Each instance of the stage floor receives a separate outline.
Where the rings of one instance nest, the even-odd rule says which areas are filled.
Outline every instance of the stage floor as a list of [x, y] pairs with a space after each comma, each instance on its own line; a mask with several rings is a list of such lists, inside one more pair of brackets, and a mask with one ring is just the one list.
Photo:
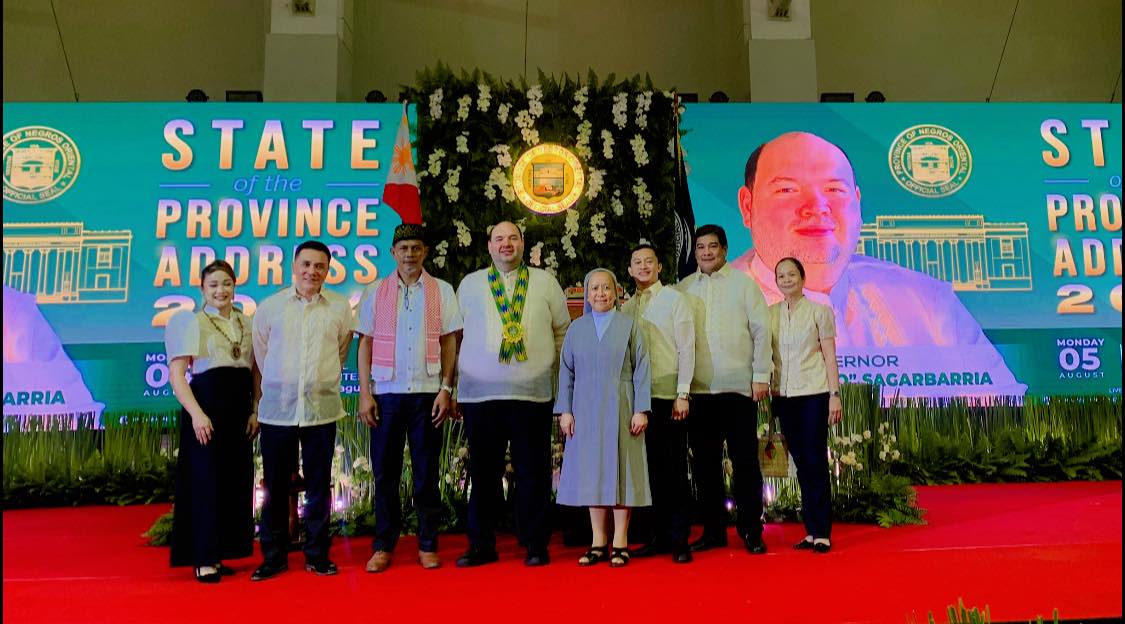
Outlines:
[[691, 565], [676, 565], [666, 558], [635, 560], [623, 570], [601, 565], [582, 570], [575, 563], [582, 549], [554, 547], [552, 565], [528, 570], [512, 537], [501, 538], [501, 562], [471, 570], [456, 569], [452, 562], [466, 546], [463, 534], [442, 537], [443, 569], [425, 572], [414, 561], [416, 542], [407, 536], [399, 545], [394, 566], [382, 575], [366, 574], [362, 568], [371, 551], [369, 538], [336, 539], [332, 553], [341, 575], [323, 578], [304, 572], [302, 554], [291, 553], [289, 573], [262, 583], [248, 582], [257, 558], [226, 562], [239, 572], [216, 586], [196, 584], [187, 568], [167, 568], [168, 550], [145, 546], [140, 535], [169, 506], [91, 507], [7, 511], [3, 513], [3, 617], [5, 622], [443, 622], [580, 622], [591, 620], [666, 622], [905, 622], [912, 613], [923, 623], [928, 609], [944, 622], [944, 607], [962, 597], [968, 606], [990, 605], [993, 622], [1024, 620], [1059, 607], [1063, 620], [1122, 616], [1122, 483], [1118, 482], [919, 487], [919, 500], [929, 525], [886, 530], [870, 526], [836, 525], [833, 553], [821, 557], [789, 548], [804, 534], [799, 524], [767, 525], [765, 538], [772, 552], [764, 556], [750, 556], [731, 532], [730, 548], [699, 554]]

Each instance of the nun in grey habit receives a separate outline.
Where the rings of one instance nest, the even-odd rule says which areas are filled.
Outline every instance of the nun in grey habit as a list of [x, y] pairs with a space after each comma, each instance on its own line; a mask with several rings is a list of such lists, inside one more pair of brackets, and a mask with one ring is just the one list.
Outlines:
[[[565, 446], [557, 498], [558, 504], [590, 507], [593, 545], [579, 560], [579, 565], [589, 565], [608, 560], [613, 568], [628, 564], [627, 537], [629, 508], [651, 505], [644, 436], [651, 399], [650, 363], [640, 328], [630, 316], [617, 312], [617, 280], [607, 269], [595, 269], [586, 275], [584, 282], [586, 297], [583, 316], [572, 323], [565, 337], [560, 359], [558, 396], [554, 411], [561, 414], [560, 427], [569, 439]], [[607, 557], [608, 536], [606, 526], [611, 507], [614, 518], [613, 547]]]

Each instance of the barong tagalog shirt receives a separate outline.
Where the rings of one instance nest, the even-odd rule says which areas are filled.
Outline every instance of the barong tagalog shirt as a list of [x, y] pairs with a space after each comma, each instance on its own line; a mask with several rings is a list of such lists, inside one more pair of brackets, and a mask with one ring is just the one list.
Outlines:
[[658, 281], [645, 290], [638, 292], [623, 305], [621, 311], [636, 319], [643, 333], [648, 350], [652, 372], [652, 398], [672, 400], [680, 393], [690, 393], [695, 364], [695, 327], [691, 311], [685, 298], [678, 290], [664, 286]]
[[[429, 374], [426, 361], [425, 292], [424, 280], [420, 278], [413, 284], [407, 287], [395, 271], [393, 278], [400, 280], [398, 294], [393, 377], [383, 380], [376, 378], [374, 367], [372, 373], [376, 394], [439, 393], [441, 384], [441, 373]], [[441, 312], [440, 335], [444, 336], [462, 329], [460, 311], [454, 290], [447, 281], [433, 278], [439, 288]], [[378, 280], [366, 288], [361, 299], [357, 332], [367, 336], [375, 336], [375, 312], [376, 294], [383, 280]]]
[[722, 268], [708, 275], [698, 271], [680, 281], [677, 287], [684, 295], [695, 321], [696, 347], [695, 373], [691, 386], [692, 393], [705, 394], [735, 393], [752, 396], [752, 383], [769, 384], [772, 370], [772, 351], [768, 323], [768, 310], [761, 290], [753, 279], [725, 264]]
[[282, 426], [314, 426], [333, 422], [345, 416], [340, 393], [340, 376], [352, 337], [354, 319], [347, 298], [325, 289], [308, 301], [299, 297], [295, 288], [290, 287], [264, 300], [259, 306], [253, 318], [254, 355], [262, 375], [262, 395], [258, 407], [259, 423]]
[[784, 300], [769, 306], [773, 352], [774, 372], [771, 391], [778, 396], [795, 397], [828, 393], [827, 371], [820, 343], [822, 339], [836, 337], [833, 311], [830, 306], [812, 301], [803, 296], [791, 308]]
[[[570, 320], [565, 295], [554, 276], [541, 269], [528, 266], [528, 288], [521, 321], [527, 358], [524, 362], [513, 357], [508, 364], [500, 362], [499, 356], [503, 324], [488, 282], [488, 269], [477, 270], [463, 279], [457, 291], [463, 323], [463, 339], [458, 359], [458, 402], [469, 403], [497, 400], [515, 400], [543, 402], [552, 400], [559, 354]], [[501, 275], [506, 295], [510, 300], [516, 289], [517, 269]]]
[[[205, 306], [201, 313], [183, 311], [174, 315], [169, 319], [165, 332], [166, 355], [169, 360], [186, 356], [192, 358], [190, 369], [192, 374], [200, 374], [218, 367], [252, 368], [252, 321], [239, 310], [232, 310], [229, 318], [224, 318], [214, 306]], [[238, 346], [238, 358], [234, 357], [234, 345]]]

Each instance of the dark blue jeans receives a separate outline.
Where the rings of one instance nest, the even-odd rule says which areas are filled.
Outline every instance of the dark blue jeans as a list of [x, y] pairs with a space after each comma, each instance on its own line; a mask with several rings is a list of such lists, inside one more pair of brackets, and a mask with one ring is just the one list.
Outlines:
[[463, 403], [470, 452], [469, 471], [472, 485], [468, 513], [468, 534], [471, 547], [495, 551], [495, 533], [503, 499], [502, 480], [505, 469], [505, 453], [510, 441], [515, 493], [515, 528], [519, 541], [531, 553], [546, 552], [550, 536], [549, 512], [551, 503], [551, 430], [553, 423], [551, 403], [508, 400], [499, 400], [477, 403]]
[[797, 397], [773, 397], [772, 402], [785, 436], [788, 448], [796, 466], [798, 483], [801, 491], [802, 514], [807, 533], [815, 538], [830, 538], [832, 519], [827, 442], [828, 430], [829, 397], [828, 392], [814, 395]]
[[289, 494], [292, 476], [298, 467], [298, 444], [301, 450], [302, 470], [305, 484], [306, 502], [303, 516], [307, 534], [304, 550], [307, 561], [314, 562], [327, 559], [332, 539], [329, 530], [331, 465], [335, 448], [336, 422], [307, 427], [262, 424], [260, 429], [265, 489], [265, 498], [261, 524], [261, 545], [265, 562], [280, 564], [286, 561], [290, 539], [289, 530]]
[[372, 548], [376, 551], [393, 552], [401, 532], [402, 520], [401, 500], [399, 490], [404, 460], [403, 447], [409, 441], [413, 489], [413, 503], [418, 516], [418, 539], [420, 552], [436, 552], [438, 531], [442, 509], [438, 482], [439, 462], [442, 443], [442, 428], [433, 427], [431, 413], [436, 394], [413, 393], [409, 394], [381, 394], [376, 397], [380, 416], [380, 423], [371, 429], [370, 446], [375, 488], [374, 497], [376, 527]]

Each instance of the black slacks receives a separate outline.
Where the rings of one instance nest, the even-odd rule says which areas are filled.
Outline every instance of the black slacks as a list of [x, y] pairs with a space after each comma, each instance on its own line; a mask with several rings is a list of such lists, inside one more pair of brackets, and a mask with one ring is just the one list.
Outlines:
[[546, 551], [551, 532], [549, 515], [551, 490], [551, 429], [553, 424], [552, 403], [509, 400], [499, 400], [476, 403], [461, 403], [466, 423], [469, 448], [469, 472], [472, 488], [468, 508], [468, 535], [471, 548], [495, 550], [495, 533], [503, 499], [502, 480], [505, 469], [505, 451], [510, 443], [511, 458], [514, 471], [515, 507], [515, 529], [520, 543], [533, 553]]
[[705, 536], [726, 540], [726, 524], [729, 520], [724, 493], [724, 473], [722, 454], [724, 441], [732, 467], [732, 490], [737, 508], [737, 528], [740, 536], [756, 538], [762, 534], [762, 491], [763, 481], [757, 453], [757, 404], [752, 398], [736, 393], [694, 394], [691, 414], [687, 420], [689, 424], [689, 441], [692, 452], [692, 474], [696, 485]]
[[316, 562], [327, 558], [331, 541], [329, 522], [331, 509], [330, 498], [331, 465], [335, 448], [336, 422], [306, 427], [262, 424], [260, 429], [265, 489], [260, 540], [265, 562], [280, 564], [286, 561], [290, 539], [289, 530], [289, 494], [292, 475], [297, 470], [299, 444], [306, 494], [306, 503], [303, 516], [307, 535], [304, 550], [307, 562]]
[[645, 434], [645, 440], [649, 471], [649, 481], [653, 504], [652, 516], [653, 520], [654, 540], [675, 547], [685, 546], [689, 537], [691, 494], [687, 471], [688, 435], [688, 419], [679, 421], [672, 419], [673, 400], [653, 399], [651, 416]]

